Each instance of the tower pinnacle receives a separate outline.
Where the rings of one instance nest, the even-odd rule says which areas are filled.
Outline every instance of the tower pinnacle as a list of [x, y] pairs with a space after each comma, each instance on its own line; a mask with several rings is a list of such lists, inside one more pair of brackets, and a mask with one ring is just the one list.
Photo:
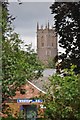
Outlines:
[[37, 21], [37, 31], [39, 29], [39, 25]]
[[41, 29], [43, 29], [43, 25], [41, 25]]
[[48, 30], [49, 28], [49, 19], [48, 21]]

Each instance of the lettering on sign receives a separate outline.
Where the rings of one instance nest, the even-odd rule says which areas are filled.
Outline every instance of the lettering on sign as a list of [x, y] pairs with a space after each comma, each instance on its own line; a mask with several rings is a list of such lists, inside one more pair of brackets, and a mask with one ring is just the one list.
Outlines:
[[34, 100], [28, 99], [17, 99], [17, 103], [20, 103], [29, 102], [27, 103], [31, 102], [35, 102], [39, 103], [44, 102], [42, 100], [38, 99]]

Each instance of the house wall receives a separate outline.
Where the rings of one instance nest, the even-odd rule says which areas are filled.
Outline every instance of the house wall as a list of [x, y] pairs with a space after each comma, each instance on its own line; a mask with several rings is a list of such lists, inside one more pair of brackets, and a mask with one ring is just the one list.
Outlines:
[[[44, 103], [37, 101], [33, 102], [35, 101], [31, 102], [32, 101], [27, 102], [29, 101], [25, 102], [26, 99], [27, 100], [35, 100], [33, 99], [38, 100], [38, 97], [42, 94], [43, 94], [39, 89], [38, 90], [36, 86], [35, 88], [35, 85], [29, 83], [25, 84], [27, 85], [21, 86], [21, 88], [26, 90], [25, 94], [22, 95], [20, 92], [21, 91], [16, 91], [16, 95], [12, 98], [14, 99], [9, 101], [11, 102], [8, 102], [5, 104], [9, 105], [9, 106], [11, 110], [11, 115], [12, 113], [13, 117], [17, 117], [21, 111], [20, 108], [22, 106], [32, 105], [36, 105], [37, 107], [38, 117], [43, 116], [38, 114], [44, 113], [41, 111], [44, 111], [43, 108], [39, 107]], [[20, 101], [20, 100], [24, 100], [24, 101]]]

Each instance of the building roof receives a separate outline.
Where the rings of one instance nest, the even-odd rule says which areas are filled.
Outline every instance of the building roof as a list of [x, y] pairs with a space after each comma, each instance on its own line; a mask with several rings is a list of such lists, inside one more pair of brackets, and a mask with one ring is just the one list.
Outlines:
[[49, 78], [51, 76], [56, 73], [56, 70], [54, 69], [45, 69], [42, 74], [44, 75], [38, 79], [35, 79], [31, 81], [33, 84], [43, 91], [46, 92], [46, 86], [50, 83]]
[[43, 74], [44, 77], [48, 77], [51, 76], [56, 73], [56, 69], [45, 69], [42, 74]]
[[21, 99], [30, 98], [36, 97], [39, 97], [40, 93], [45, 94], [46, 94], [46, 87], [47, 83], [49, 85], [50, 81], [49, 83], [49, 76], [53, 75], [53, 73], [54, 75], [56, 71], [54, 70], [56, 69], [45, 69], [42, 74], [44, 75], [38, 79], [30, 80], [32, 81], [27, 81], [25, 85], [21, 86], [21, 89], [26, 90], [25, 94], [21, 94], [20, 91], [16, 91], [16, 96], [15, 94], [14, 99], [19, 99], [17, 98]]

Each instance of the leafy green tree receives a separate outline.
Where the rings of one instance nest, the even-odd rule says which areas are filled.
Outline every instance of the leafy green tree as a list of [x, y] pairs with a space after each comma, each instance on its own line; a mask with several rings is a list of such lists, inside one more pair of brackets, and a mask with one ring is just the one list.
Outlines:
[[3, 101], [9, 98], [11, 98], [15, 95], [15, 91], [18, 89], [20, 89], [20, 86], [26, 83], [28, 79], [29, 80], [36, 78], [34, 77], [38, 77], [40, 76], [43, 69], [43, 67], [39, 61], [36, 56], [36, 53], [29, 48], [31, 47], [27, 47], [27, 51], [24, 51], [24, 49], [21, 49], [22, 42], [19, 38], [19, 36], [18, 34], [14, 32], [12, 25], [13, 20], [15, 20], [15, 18], [9, 14], [8, 7], [8, 3], [6, 2], [2, 2], [2, 79], [3, 77], [2, 82], [2, 89]]
[[57, 2], [53, 3], [50, 7], [51, 10], [53, 15], [54, 15], [55, 27], [56, 31], [59, 36], [59, 46], [63, 48], [64, 50], [65, 48], [65, 53], [61, 53], [59, 57], [59, 59], [61, 59], [62, 68], [70, 68], [70, 65], [71, 63], [77, 66], [78, 67], [74, 70], [77, 72], [80, 72], [80, 1], [78, 2]]
[[45, 113], [46, 119], [49, 120], [80, 120], [80, 106], [79, 108], [80, 104], [80, 75], [75, 75], [74, 71], [73, 73], [74, 65], [73, 67], [72, 65], [70, 70], [66, 69], [65, 72], [66, 73], [65, 76], [61, 76], [60, 74], [56, 74], [51, 77], [50, 78], [50, 84], [48, 84], [47, 90], [47, 94], [45, 94], [44, 99], [44, 106], [46, 106]]
[[50, 68], [55, 68], [55, 63], [54, 59], [49, 58], [48, 60], [48, 64], [47, 67]]

